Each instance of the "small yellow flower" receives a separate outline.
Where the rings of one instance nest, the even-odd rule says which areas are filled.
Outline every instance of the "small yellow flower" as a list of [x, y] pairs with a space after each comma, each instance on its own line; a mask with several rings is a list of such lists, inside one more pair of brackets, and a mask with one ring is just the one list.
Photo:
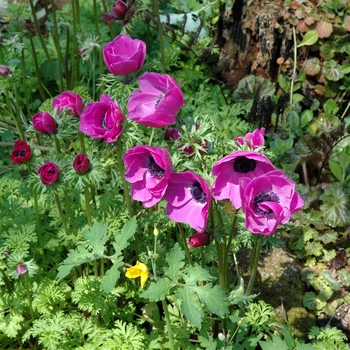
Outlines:
[[141, 277], [141, 288], [143, 288], [149, 276], [149, 274], [148, 269], [146, 265], [138, 261], [137, 261], [136, 265], [129, 268], [127, 268], [127, 271], [125, 276], [128, 278], [134, 278]]

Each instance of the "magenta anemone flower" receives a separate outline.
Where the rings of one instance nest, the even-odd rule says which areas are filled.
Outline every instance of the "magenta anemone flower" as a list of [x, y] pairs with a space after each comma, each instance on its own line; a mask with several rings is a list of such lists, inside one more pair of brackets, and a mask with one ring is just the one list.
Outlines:
[[15, 163], [17, 164], [21, 164], [26, 162], [30, 160], [32, 153], [30, 146], [26, 141], [22, 140], [17, 140], [14, 146], [14, 149], [10, 156], [10, 160]]
[[115, 142], [123, 130], [122, 123], [125, 118], [123, 113], [119, 108], [117, 101], [114, 101], [106, 94], [100, 96], [100, 102], [94, 102], [87, 104], [85, 111], [81, 114], [80, 121], [80, 131], [94, 138], [101, 139], [108, 143]]
[[104, 62], [109, 72], [117, 76], [124, 76], [136, 72], [140, 70], [145, 60], [146, 54], [146, 44], [142, 41], [138, 39], [133, 39], [128, 35], [124, 35], [120, 34], [113, 41], [106, 44], [103, 48], [103, 56]]
[[186, 171], [181, 173], [172, 173], [165, 193], [163, 199], [167, 201], [166, 211], [170, 219], [176, 222], [186, 222], [193, 228], [199, 232], [203, 232], [206, 227], [211, 199], [210, 188], [203, 178], [196, 174], [190, 171]]
[[73, 167], [76, 172], [81, 175], [87, 173], [90, 169], [90, 161], [88, 157], [84, 154], [78, 154], [75, 158], [73, 162]]
[[145, 73], [139, 80], [140, 90], [134, 91], [130, 97], [127, 106], [128, 113], [127, 117], [136, 122], [143, 125], [157, 128], [161, 128], [169, 125], [175, 123], [175, 119], [178, 112], [184, 105], [184, 99], [181, 89], [175, 80], [170, 75], [163, 75], [156, 73]]
[[78, 94], [73, 93], [69, 91], [65, 91], [60, 95], [54, 98], [52, 104], [52, 108], [54, 109], [56, 108], [58, 113], [66, 109], [70, 115], [77, 117], [79, 117], [82, 113], [84, 109], [84, 106], [83, 101], [80, 95]]
[[172, 168], [172, 164], [170, 156], [168, 152], [165, 148], [161, 148], [150, 146], [137, 146], [125, 152], [124, 157], [124, 163], [127, 170], [124, 176], [127, 181], [131, 183], [131, 193], [132, 199], [142, 202], [145, 207], [149, 208], [161, 200], [167, 188]]
[[265, 128], [261, 128], [259, 129], [255, 129], [252, 133], [248, 133], [244, 136], [235, 138], [234, 140], [241, 145], [242, 145], [246, 144], [251, 150], [255, 150], [256, 148], [264, 146], [265, 139], [264, 141]]
[[288, 222], [292, 214], [297, 211], [301, 210], [304, 204], [303, 200], [295, 190], [295, 183], [291, 180], [281, 171], [275, 170], [264, 174], [251, 180], [247, 178], [242, 178], [240, 182], [242, 203], [242, 209], [245, 213], [246, 217], [246, 227], [250, 232], [266, 235], [273, 234], [279, 225]]
[[213, 184], [212, 189], [213, 197], [218, 200], [226, 199], [230, 199], [235, 209], [239, 209], [242, 204], [240, 193], [240, 179], [245, 177], [251, 179], [257, 177], [275, 169], [271, 162], [264, 156], [256, 152], [236, 151], [220, 160], [213, 165], [212, 173], [216, 178]]

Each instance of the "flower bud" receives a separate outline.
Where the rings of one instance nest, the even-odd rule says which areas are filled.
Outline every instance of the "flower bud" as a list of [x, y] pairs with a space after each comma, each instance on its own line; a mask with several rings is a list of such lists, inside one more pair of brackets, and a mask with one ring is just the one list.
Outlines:
[[44, 185], [50, 185], [56, 182], [60, 174], [59, 168], [58, 167], [55, 163], [51, 162], [47, 162], [39, 168], [38, 172], [41, 180]]
[[90, 167], [90, 161], [88, 157], [84, 154], [78, 154], [75, 158], [73, 162], [73, 167], [75, 171], [79, 174], [84, 174], [89, 171]]
[[16, 268], [16, 274], [20, 276], [24, 275], [28, 271], [27, 266], [23, 263], [19, 263]]
[[5, 77], [6, 77], [12, 73], [9, 67], [4, 65], [0, 65], [0, 76]]
[[199, 233], [192, 235], [189, 239], [189, 245], [194, 248], [197, 247], [208, 245], [210, 240], [209, 238], [209, 234], [207, 233]]
[[154, 231], [153, 232], [156, 238], [159, 234], [159, 232], [156, 226], [156, 224], [154, 224]]
[[78, 94], [73, 93], [69, 91], [65, 91], [60, 95], [54, 98], [54, 99], [52, 103], [52, 108], [54, 109], [56, 108], [58, 112], [60, 112], [66, 109], [70, 115], [77, 117], [79, 117], [82, 113], [84, 109], [84, 106], [83, 101], [80, 95]]
[[46, 134], [52, 134], [57, 132], [57, 124], [55, 119], [47, 112], [41, 112], [36, 114], [35, 114], [32, 119], [33, 126], [36, 131]]
[[111, 14], [115, 16], [115, 19], [120, 20], [124, 19], [125, 16], [128, 10], [128, 6], [125, 2], [121, 0], [117, 0], [111, 9]]

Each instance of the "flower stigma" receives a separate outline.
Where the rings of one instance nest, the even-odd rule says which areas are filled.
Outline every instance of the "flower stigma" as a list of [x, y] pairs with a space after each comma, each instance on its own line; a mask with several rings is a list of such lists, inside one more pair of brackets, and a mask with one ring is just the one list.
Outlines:
[[193, 197], [197, 202], [204, 203], [206, 200], [207, 196], [204, 192], [202, 188], [198, 182], [195, 183], [190, 186], [191, 193]]
[[273, 191], [269, 190], [259, 192], [255, 197], [254, 200], [254, 207], [256, 211], [259, 215], [266, 216], [270, 215], [273, 211], [270, 209], [266, 210], [262, 210], [259, 206], [259, 204], [266, 202], [274, 202], [279, 203], [279, 198]]
[[244, 156], [240, 156], [235, 159], [234, 164], [233, 166], [235, 171], [239, 173], [248, 173], [254, 171], [256, 167], [257, 163], [254, 159], [250, 159]]

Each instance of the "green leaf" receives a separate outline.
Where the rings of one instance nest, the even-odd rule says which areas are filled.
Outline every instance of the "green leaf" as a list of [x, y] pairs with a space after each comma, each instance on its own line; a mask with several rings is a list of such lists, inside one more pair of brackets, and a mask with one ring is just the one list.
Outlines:
[[302, 101], [305, 98], [302, 94], [296, 93], [294, 94], [293, 94], [292, 98], [292, 102], [293, 104], [297, 104], [297, 103]]
[[329, 166], [332, 173], [338, 180], [338, 181], [342, 182], [342, 170], [339, 164], [336, 162], [332, 160], [329, 160]]
[[134, 235], [136, 231], [137, 225], [136, 217], [134, 217], [125, 223], [121, 231], [121, 233], [114, 233], [115, 241], [113, 244], [114, 250], [115, 248], [115, 254], [112, 256], [115, 257], [121, 255], [123, 250], [130, 244], [129, 241]]
[[223, 291], [219, 285], [215, 285], [213, 288], [211, 283], [207, 283], [207, 284], [202, 286], [190, 287], [189, 289], [197, 294], [201, 302], [206, 305], [211, 312], [216, 314], [222, 318], [229, 312], [226, 297]]
[[236, 103], [240, 103], [245, 106], [246, 106], [253, 102], [255, 97], [258, 96], [262, 97], [265, 96], [272, 96], [275, 92], [275, 88], [271, 81], [265, 78], [261, 77], [253, 76], [252, 75], [244, 78], [239, 82], [237, 87], [233, 94], [233, 98]]
[[343, 268], [342, 269], [337, 271], [338, 277], [339, 277], [341, 282], [343, 286], [348, 287], [350, 287], [350, 275], [349, 271]]
[[215, 279], [208, 271], [197, 264], [193, 265], [195, 266], [189, 266], [187, 271], [187, 275], [183, 275], [184, 280], [187, 285], [195, 285], [199, 281], [209, 281]]
[[168, 294], [169, 294], [170, 290], [173, 286], [173, 284], [169, 279], [165, 278], [166, 279], [158, 279], [156, 283], [150, 283], [150, 284], [147, 290], [143, 291], [140, 296], [149, 300], [149, 302], [157, 302], [165, 299]]
[[296, 47], [306, 46], [310, 46], [314, 44], [318, 41], [318, 34], [316, 30], [312, 30], [308, 32], [304, 35], [302, 42]]
[[120, 273], [119, 268], [123, 266], [123, 262], [117, 261], [119, 262], [114, 263], [110, 269], [104, 275], [101, 280], [101, 287], [104, 291], [108, 293], [112, 291], [116, 283], [120, 276]]
[[86, 243], [93, 248], [93, 252], [94, 250], [102, 255], [104, 252], [105, 248], [105, 244], [108, 240], [109, 238], [106, 234], [108, 226], [107, 224], [95, 222], [84, 234], [84, 238], [86, 239]]
[[321, 57], [325, 60], [330, 60], [334, 57], [335, 53], [334, 45], [331, 41], [331, 43], [328, 42], [320, 46], [320, 53]]
[[322, 303], [313, 292], [306, 292], [303, 297], [302, 300], [303, 306], [309, 309], [310, 310], [319, 310], [323, 308], [326, 304], [327, 303]]
[[56, 277], [60, 280], [66, 277], [70, 272], [73, 267], [73, 265], [60, 265], [58, 268], [58, 273]]
[[292, 112], [289, 112], [287, 117], [288, 123], [290, 126], [292, 131], [294, 131], [299, 127], [300, 123], [300, 118], [298, 114], [294, 111], [290, 111]]
[[273, 335], [272, 340], [263, 342], [264, 341], [260, 341], [259, 343], [262, 349], [263, 350], [289, 350], [287, 343], [278, 336], [277, 335]]
[[313, 116], [313, 111], [309, 109], [303, 111], [301, 115], [301, 127], [304, 127], [308, 125], [311, 120], [312, 120], [314, 115]]
[[335, 61], [334, 60], [330, 60], [324, 62], [322, 70], [324, 72], [325, 76], [328, 80], [335, 81], [337, 81], [343, 78], [345, 76], [344, 75], [341, 70], [341, 66]]
[[185, 287], [178, 290], [175, 294], [176, 298], [181, 301], [181, 313], [195, 326], [199, 329], [201, 328], [201, 325], [204, 315], [201, 305], [197, 299], [196, 295], [189, 288]]
[[342, 53], [346, 52], [346, 53], [350, 54], [350, 34], [346, 34], [348, 35], [343, 35], [336, 40], [334, 44], [335, 44], [335, 50], [338, 52]]
[[323, 198], [323, 203], [320, 207], [321, 212], [322, 211], [325, 223], [330, 226], [335, 227], [339, 226], [342, 227], [350, 224], [350, 201], [349, 196], [346, 195], [344, 191], [341, 183], [338, 182], [327, 185]]
[[316, 239], [323, 242], [324, 244], [328, 244], [333, 242], [333, 243], [337, 241], [338, 237], [338, 233], [336, 231], [332, 230], [328, 230], [324, 232], [318, 232], [317, 237]]
[[337, 103], [334, 99], [328, 99], [324, 104], [323, 106], [324, 110], [329, 116], [333, 116], [336, 115], [339, 110], [339, 107]]
[[202, 336], [198, 336], [198, 340], [200, 341], [200, 346], [201, 344], [202, 349], [211, 350], [216, 350], [217, 348], [217, 343], [218, 342], [214, 341], [213, 337], [208, 334], [209, 339], [205, 338]]
[[164, 267], [164, 274], [170, 278], [172, 280], [176, 281], [181, 271], [181, 270], [185, 264], [183, 260], [185, 259], [185, 254], [178, 243], [176, 243], [170, 252], [167, 254], [166, 258], [167, 264], [168, 262], [169, 267]]

